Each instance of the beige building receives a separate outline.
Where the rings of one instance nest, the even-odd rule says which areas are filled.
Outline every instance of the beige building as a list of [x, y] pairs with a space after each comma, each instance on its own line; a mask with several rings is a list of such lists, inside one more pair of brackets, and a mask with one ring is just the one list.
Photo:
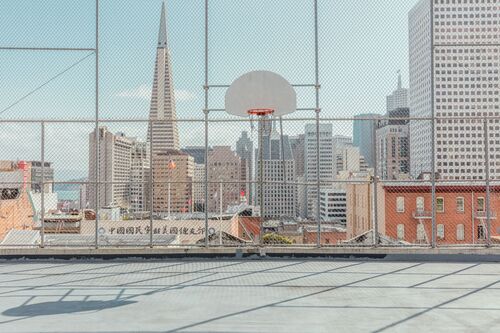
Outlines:
[[[113, 134], [104, 126], [99, 128], [99, 182], [102, 182], [99, 186], [97, 202], [96, 201], [96, 189], [95, 185], [91, 185], [87, 186], [87, 199], [89, 203], [89, 208], [93, 209], [111, 205], [116, 205], [122, 208], [129, 208], [130, 204], [129, 197], [129, 184], [131, 176], [131, 156], [134, 140], [127, 137], [122, 133]], [[89, 182], [94, 182], [97, 180], [96, 167], [96, 136], [94, 130], [89, 136]]]
[[[353, 183], [349, 183], [345, 185], [346, 195], [347, 219], [347, 223], [346, 228], [347, 232], [346, 239], [348, 240], [365, 233], [373, 229], [373, 217], [374, 212], [373, 207], [374, 203], [373, 190], [374, 192], [373, 183], [371, 180], [372, 177], [370, 173], [355, 175], [347, 178], [349, 180], [353, 180]], [[379, 233], [383, 233], [383, 226], [379, 225]]]
[[156, 154], [153, 157], [153, 212], [159, 214], [168, 215], [168, 213], [184, 213], [191, 211], [192, 195], [192, 184], [194, 173], [194, 158], [191, 156], [178, 150], [166, 150], [165, 152]]
[[149, 148], [148, 144], [144, 142], [134, 141], [134, 143], [131, 152], [131, 168], [130, 199], [130, 205], [132, 212], [140, 212], [149, 211], [150, 195], [149, 187], [150, 188], [149, 180], [150, 174], [150, 165]]
[[[229, 146], [216, 146], [209, 152], [208, 163], [208, 176], [209, 180], [208, 191], [209, 197], [208, 208], [209, 212], [218, 213], [220, 209], [221, 199], [222, 201], [222, 209], [224, 213], [228, 206], [237, 205], [240, 203], [240, 192], [245, 190], [244, 178], [242, 174], [241, 159]], [[222, 197], [220, 193], [220, 183], [216, 182], [223, 182], [222, 187]]]
[[198, 212], [204, 211], [205, 193], [205, 188], [203, 183], [205, 179], [205, 164], [200, 164], [194, 163], [193, 188], [193, 201], [192, 199], [193, 207], [193, 211], [200, 211]]

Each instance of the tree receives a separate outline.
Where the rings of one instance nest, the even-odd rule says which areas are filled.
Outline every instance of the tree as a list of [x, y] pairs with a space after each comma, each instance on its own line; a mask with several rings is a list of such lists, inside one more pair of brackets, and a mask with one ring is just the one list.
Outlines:
[[268, 233], [270, 234], [265, 234], [263, 237], [263, 244], [269, 244], [273, 245], [278, 244], [286, 245], [290, 245], [293, 243], [292, 240], [284, 236], [274, 233]]

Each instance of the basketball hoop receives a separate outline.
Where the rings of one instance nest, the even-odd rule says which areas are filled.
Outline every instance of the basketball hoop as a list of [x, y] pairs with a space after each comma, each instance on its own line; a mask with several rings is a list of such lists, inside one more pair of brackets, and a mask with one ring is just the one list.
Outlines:
[[[258, 146], [259, 174], [259, 201], [261, 221], [264, 221], [265, 214], [264, 197], [264, 155], [263, 151], [264, 139], [264, 133], [265, 128], [262, 123], [273, 121], [273, 118], [280, 118], [285, 115], [295, 112], [297, 108], [297, 95], [292, 85], [284, 78], [278, 74], [268, 71], [252, 71], [237, 78], [228, 88], [225, 95], [225, 110], [228, 114], [249, 119], [253, 137], [254, 119], [258, 117], [259, 127], [259, 142]], [[262, 223], [259, 229], [259, 239], [262, 239], [263, 233]], [[283, 140], [283, 134], [281, 130], [281, 140]], [[257, 151], [255, 158], [257, 161]], [[283, 174], [286, 175], [285, 169]], [[284, 154], [282, 156], [284, 160]]]
[[247, 111], [248, 115], [253, 116], [262, 116], [271, 115], [273, 114], [275, 110], [270, 108], [259, 108], [255, 109], [250, 109]]

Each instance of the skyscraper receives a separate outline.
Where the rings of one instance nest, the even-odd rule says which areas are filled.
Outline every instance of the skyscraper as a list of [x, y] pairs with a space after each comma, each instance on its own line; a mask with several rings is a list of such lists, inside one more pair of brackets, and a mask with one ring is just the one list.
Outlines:
[[352, 138], [347, 136], [339, 135], [335, 135], [333, 138], [333, 146], [334, 168], [335, 166], [334, 175], [338, 175], [339, 172], [344, 171], [343, 166], [344, 168], [344, 161], [343, 157], [344, 151], [346, 147], [352, 147], [353, 145]]
[[140, 212], [149, 211], [150, 207], [150, 188], [149, 184], [150, 170], [149, 148], [147, 143], [138, 141], [134, 139], [131, 151], [131, 162], [130, 204], [131, 210], [134, 212]]
[[[319, 176], [317, 172], [317, 137], [316, 124], [305, 124], [305, 179], [307, 183], [315, 183], [318, 179], [323, 182], [334, 181], [334, 176], [333, 139], [333, 132], [332, 124], [320, 124], [319, 131]], [[307, 197], [307, 217], [312, 218], [316, 216], [317, 200], [318, 196], [317, 186], [307, 186], [305, 193]]]
[[189, 155], [177, 150], [167, 150], [162, 153], [156, 154], [153, 161], [154, 165], [152, 169], [154, 185], [153, 190], [153, 212], [166, 217], [172, 213], [188, 213], [192, 207], [192, 184], [194, 173], [194, 159]]
[[[253, 181], [253, 143], [247, 132], [243, 131], [239, 139], [236, 144], [236, 151], [237, 155], [241, 158], [242, 168], [242, 178], [248, 181]], [[253, 184], [249, 183], [244, 184], [245, 188], [245, 194], [249, 203], [251, 203], [253, 196]]]
[[375, 119], [379, 118], [381, 116], [378, 114], [361, 114], [356, 116], [353, 125], [353, 144], [355, 147], [359, 147], [360, 152], [364, 157], [366, 162], [370, 168], [374, 168], [374, 149], [373, 151], [375, 129], [376, 127], [376, 123]]
[[212, 151], [210, 151], [208, 161], [208, 178], [210, 183], [208, 185], [209, 201], [207, 205], [209, 212], [214, 213], [220, 213], [221, 203], [223, 212], [227, 210], [228, 206], [232, 206], [240, 204], [241, 199], [240, 194], [245, 185], [242, 181], [241, 164], [241, 158], [232, 150], [230, 146], [214, 146]]
[[399, 108], [404, 108], [408, 107], [408, 89], [402, 87], [402, 80], [401, 75], [402, 74], [398, 73], [398, 80], [397, 89], [390, 95], [386, 97], [386, 111], [389, 112]]
[[98, 195], [96, 199], [96, 187], [92, 184], [87, 187], [87, 196], [91, 209], [99, 208], [113, 204], [125, 208], [129, 208], [129, 184], [131, 177], [131, 153], [133, 145], [133, 140], [127, 137], [122, 133], [113, 134], [104, 126], [98, 128], [99, 134], [99, 145], [96, 144], [96, 138], [95, 129], [89, 136], [89, 182], [96, 182], [97, 178], [96, 171], [96, 147], [99, 151], [99, 182]]
[[167, 40], [165, 4], [163, 2], [162, 6], [158, 41], [151, 101], [150, 110], [150, 120], [154, 121], [148, 129], [148, 140], [152, 140], [152, 150], [153, 154], [163, 153], [167, 150], [179, 150], [179, 141], [177, 123], [175, 122], [176, 118], [175, 96], [174, 92], [171, 63]]
[[305, 137], [304, 133], [299, 135], [289, 137], [290, 145], [292, 150], [293, 158], [295, 162], [295, 170], [296, 176], [303, 176], [305, 167]]
[[[499, 69], [500, 37], [498, 29], [500, 4], [498, 0], [484, 0], [440, 1], [422, 0], [409, 12], [409, 28], [410, 80], [409, 101], [411, 118], [421, 117], [437, 119], [434, 125], [428, 120], [410, 120], [410, 133], [411, 173], [415, 177], [424, 172], [432, 171], [432, 156], [435, 155], [435, 170], [444, 179], [485, 179], [485, 162], [484, 117], [491, 116], [498, 117], [500, 113], [499, 88]], [[500, 157], [500, 140], [490, 140], [490, 172], [492, 177], [499, 178], [500, 170], [495, 164]], [[493, 138], [492, 130], [498, 130], [497, 120], [488, 120], [490, 137]]]
[[[298, 214], [297, 203], [297, 192], [296, 187], [293, 183], [295, 179], [295, 163], [292, 153], [288, 136], [284, 135], [281, 137], [275, 128], [274, 128], [269, 135], [264, 136], [262, 141], [262, 165], [263, 175], [262, 179], [264, 183], [263, 188], [263, 202], [264, 206], [261, 211], [266, 218], [294, 217]], [[260, 206], [260, 184], [256, 185], [256, 204]], [[256, 162], [257, 179], [261, 179], [260, 159]], [[257, 156], [261, 153], [258, 151]]]
[[388, 112], [383, 120], [379, 122], [376, 132], [377, 148], [377, 164], [378, 175], [383, 179], [398, 179], [409, 174], [410, 153], [409, 148], [409, 108], [399, 108]]

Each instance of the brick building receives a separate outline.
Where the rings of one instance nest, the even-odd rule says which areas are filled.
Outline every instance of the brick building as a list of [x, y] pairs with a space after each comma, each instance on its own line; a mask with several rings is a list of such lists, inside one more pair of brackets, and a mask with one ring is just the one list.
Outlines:
[[[436, 244], [484, 244], [487, 237], [487, 215], [486, 189], [484, 185], [480, 186], [473, 183], [456, 183], [436, 186]], [[432, 226], [432, 190], [429, 183], [389, 183], [380, 185], [378, 198], [379, 202], [379, 231], [391, 238], [415, 244], [427, 244], [431, 242], [432, 236], [431, 230]], [[500, 206], [500, 185], [490, 187], [491, 194], [490, 207], [491, 235], [493, 241], [499, 240], [500, 224], [497, 217]]]

